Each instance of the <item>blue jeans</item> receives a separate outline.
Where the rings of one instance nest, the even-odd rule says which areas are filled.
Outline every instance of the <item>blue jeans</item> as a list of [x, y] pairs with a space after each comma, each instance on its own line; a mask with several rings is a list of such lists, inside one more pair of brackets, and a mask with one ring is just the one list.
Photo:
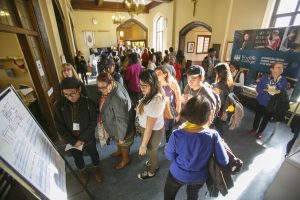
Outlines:
[[[169, 171], [165, 184], [164, 191], [164, 200], [175, 200], [176, 195], [179, 189], [184, 185], [186, 185], [186, 183], [184, 183], [176, 179]], [[203, 183], [199, 184], [187, 184], [187, 191], [186, 189], [187, 195], [187, 200], [197, 200], [198, 198], [198, 194], [200, 189], [203, 185]]]

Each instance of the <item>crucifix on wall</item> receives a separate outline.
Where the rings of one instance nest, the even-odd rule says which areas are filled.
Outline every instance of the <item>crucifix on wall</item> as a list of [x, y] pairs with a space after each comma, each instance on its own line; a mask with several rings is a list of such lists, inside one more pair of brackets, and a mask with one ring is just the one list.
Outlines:
[[193, 4], [194, 4], [193, 7], [193, 18], [195, 16], [196, 8], [196, 6], [198, 2], [198, 0], [192, 0]]

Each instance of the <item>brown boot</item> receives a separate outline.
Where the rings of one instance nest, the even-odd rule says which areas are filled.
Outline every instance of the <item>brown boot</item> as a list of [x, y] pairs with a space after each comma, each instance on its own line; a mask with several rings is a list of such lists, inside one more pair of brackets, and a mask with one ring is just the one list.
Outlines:
[[115, 168], [118, 170], [122, 169], [127, 166], [130, 162], [129, 155], [129, 147], [120, 147], [122, 159], [116, 166]]
[[101, 173], [101, 170], [99, 166], [94, 166], [93, 169], [94, 167], [94, 172], [95, 178], [97, 182], [101, 182], [102, 181], [102, 177], [100, 171]]
[[83, 185], [87, 185], [86, 184], [88, 180], [88, 173], [86, 169], [82, 169], [84, 170], [80, 170], [79, 175], [80, 181], [81, 181]]
[[117, 151], [111, 154], [112, 157], [117, 157], [121, 156], [121, 150], [119, 145], [117, 145]]

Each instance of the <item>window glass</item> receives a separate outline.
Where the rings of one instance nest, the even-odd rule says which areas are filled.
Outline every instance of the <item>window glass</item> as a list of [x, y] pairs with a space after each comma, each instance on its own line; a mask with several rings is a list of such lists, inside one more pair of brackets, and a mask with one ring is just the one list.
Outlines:
[[278, 17], [275, 22], [275, 27], [284, 27], [289, 26], [290, 20], [291, 20], [291, 16], [287, 16], [285, 17]]
[[281, 14], [295, 12], [298, 1], [299, 0], [280, 0], [279, 6], [278, 7], [276, 15], [277, 14]]
[[300, 14], [297, 14], [294, 21], [293, 25], [300, 25]]

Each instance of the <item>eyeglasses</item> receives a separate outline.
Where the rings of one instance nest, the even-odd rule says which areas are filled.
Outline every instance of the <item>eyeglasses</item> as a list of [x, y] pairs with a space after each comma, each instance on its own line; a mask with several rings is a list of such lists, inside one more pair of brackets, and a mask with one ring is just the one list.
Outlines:
[[151, 85], [147, 84], [140, 84], [142, 83], [139, 84], [142, 89], [145, 89]]
[[63, 94], [66, 98], [75, 97], [79, 91], [78, 90], [75, 92], [67, 93], [63, 93]]
[[102, 90], [100, 91], [105, 90], [106, 90], [109, 84], [105, 85], [107, 86], [99, 87], [98, 85], [98, 90]]

